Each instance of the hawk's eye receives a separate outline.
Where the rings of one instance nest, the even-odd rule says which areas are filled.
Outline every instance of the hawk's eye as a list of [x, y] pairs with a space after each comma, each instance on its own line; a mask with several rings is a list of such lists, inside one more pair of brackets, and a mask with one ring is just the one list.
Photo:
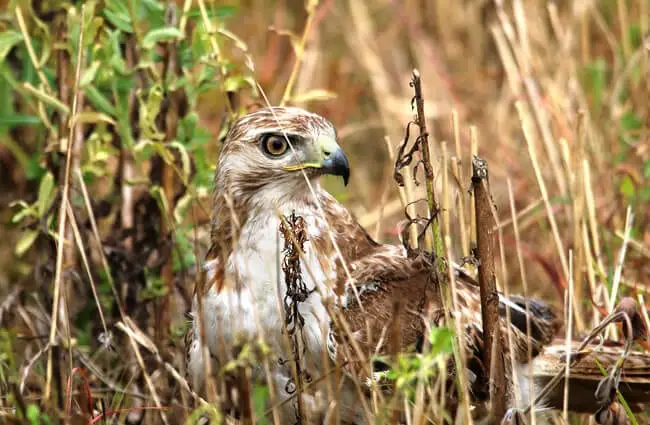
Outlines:
[[288, 143], [285, 137], [281, 135], [268, 135], [262, 138], [262, 148], [268, 155], [277, 157], [282, 155], [288, 151], [289, 147]]

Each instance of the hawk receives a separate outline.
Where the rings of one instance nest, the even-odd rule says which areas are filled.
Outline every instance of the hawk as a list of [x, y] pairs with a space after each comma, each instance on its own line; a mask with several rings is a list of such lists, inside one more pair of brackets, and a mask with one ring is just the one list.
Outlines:
[[[273, 387], [271, 405], [275, 407], [281, 423], [296, 423], [296, 400], [309, 418], [301, 418], [302, 423], [324, 423], [332, 411], [332, 403], [322, 397], [326, 379], [337, 366], [345, 371], [335, 411], [344, 424], [364, 424], [371, 420], [363, 407], [365, 395], [358, 384], [376, 378], [365, 365], [374, 355], [396, 350], [421, 349], [427, 328], [441, 323], [444, 316], [430, 256], [409, 253], [401, 246], [376, 243], [341, 203], [320, 186], [321, 175], [340, 176], [347, 185], [351, 167], [338, 142], [334, 126], [323, 117], [295, 107], [271, 107], [249, 113], [233, 124], [221, 149], [214, 181], [210, 243], [203, 268], [205, 277], [195, 291], [192, 310], [193, 324], [187, 336], [187, 363], [191, 385], [200, 392], [205, 390], [207, 357], [213, 374], [218, 375], [240, 357], [246, 342], [263, 340], [272, 358], [253, 367], [253, 376], [239, 375], [238, 380], [263, 379]], [[538, 383], [524, 382], [529, 375], [521, 372], [531, 367], [529, 354], [541, 360], [541, 383], [562, 368], [565, 351], [560, 347], [549, 348], [560, 328], [560, 321], [550, 307], [540, 300], [500, 296], [502, 335], [512, 335], [512, 346], [502, 350], [508, 367], [512, 350], [523, 392], [531, 392]], [[480, 306], [478, 286], [460, 267], [455, 271], [458, 299], [456, 316], [466, 334], [458, 336], [468, 357], [466, 366], [474, 401], [480, 401], [485, 386]], [[291, 340], [287, 338], [287, 276], [282, 229], [288, 217], [299, 217], [305, 238], [301, 247], [298, 275], [306, 288], [293, 318], [300, 328], [300, 371], [308, 384], [297, 393]], [[637, 369], [629, 362], [625, 372], [633, 375], [644, 397], [649, 397], [650, 385], [641, 385], [650, 375], [642, 361]], [[571, 378], [594, 387], [602, 377], [600, 371], [586, 366]], [[562, 407], [555, 396], [557, 392], [548, 397], [549, 407]], [[508, 395], [510, 405], [514, 405], [515, 394]], [[529, 400], [529, 394], [524, 393], [518, 399]]]

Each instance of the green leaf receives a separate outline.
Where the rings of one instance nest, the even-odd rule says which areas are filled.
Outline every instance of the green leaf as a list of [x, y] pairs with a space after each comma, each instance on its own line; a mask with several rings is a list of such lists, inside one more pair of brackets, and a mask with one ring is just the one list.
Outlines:
[[94, 80], [101, 64], [99, 60], [96, 60], [84, 71], [79, 83], [80, 87], [84, 88], [90, 85]]
[[178, 201], [174, 209], [173, 215], [175, 220], [178, 224], [182, 224], [187, 212], [187, 210], [191, 204], [192, 198], [191, 193], [187, 193], [181, 197]]
[[247, 87], [245, 86], [255, 87], [255, 81], [250, 77], [246, 77], [238, 75], [230, 76], [226, 78], [223, 84], [223, 89], [227, 92], [233, 92], [237, 91], [242, 88]]
[[27, 125], [36, 125], [41, 124], [41, 119], [37, 116], [33, 115], [17, 114], [11, 114], [13, 115], [0, 116], [0, 126], [6, 126], [12, 128], [16, 126]]
[[620, 184], [619, 189], [620, 193], [624, 195], [625, 197], [629, 199], [634, 198], [636, 191], [634, 184], [630, 176], [626, 175], [625, 175], [622, 180]]
[[179, 152], [181, 160], [182, 168], [183, 175], [182, 176], [184, 184], [187, 184], [188, 182], [191, 171], [191, 161], [188, 153], [186, 149], [182, 144], [177, 141], [172, 141], [167, 145], [171, 148], [175, 148]]
[[102, 112], [114, 118], [117, 114], [115, 109], [111, 102], [94, 86], [90, 86], [86, 87], [84, 91], [87, 97], [93, 105], [96, 108]]
[[84, 123], [96, 123], [103, 122], [108, 123], [114, 126], [117, 124], [111, 117], [106, 114], [97, 112], [81, 112], [75, 116], [74, 121], [73, 119], [73, 124]]
[[28, 180], [40, 179], [45, 173], [45, 169], [40, 165], [40, 153], [35, 153], [29, 160], [27, 166], [25, 170], [25, 174]]
[[169, 216], [168, 218], [169, 205], [166, 197], [161, 187], [157, 185], [153, 185], [149, 190], [149, 194], [155, 199], [162, 214], [167, 224], [166, 225], [169, 229]]
[[154, 85], [149, 90], [145, 101], [145, 99], [141, 92], [136, 93], [140, 101], [139, 114], [139, 122], [142, 133], [142, 137], [160, 141], [164, 139], [164, 135], [158, 128], [156, 122], [156, 118], [159, 114], [164, 96], [162, 88], [160, 85]]
[[[104, 19], [98, 16], [96, 16], [86, 22], [84, 26], [84, 46], [87, 47], [91, 45], [95, 42], [96, 37], [104, 23]], [[87, 10], [86, 12], [86, 16], [91, 16]]]
[[69, 114], [69, 107], [56, 98], [35, 87], [29, 83], [23, 83], [23, 88], [27, 91], [35, 96], [40, 100], [54, 107], [65, 114]]
[[157, 43], [165, 41], [170, 41], [182, 39], [183, 35], [179, 29], [174, 27], [166, 27], [164, 28], [154, 29], [148, 32], [144, 37], [142, 41], [142, 46], [146, 49], [150, 49], [154, 47]]
[[37, 202], [37, 209], [39, 217], [42, 217], [51, 205], [54, 199], [54, 178], [51, 172], [48, 171], [45, 175], [41, 180], [39, 187]]
[[[107, 8], [103, 12], [106, 19], [117, 28], [124, 32], [129, 33], [133, 33], [133, 27], [128, 13], [120, 10], [111, 10]], [[107, 2], [111, 5], [117, 3], [119, 3], [118, 2], [111, 2]]]
[[35, 404], [30, 404], [27, 406], [26, 413], [27, 419], [28, 419], [31, 425], [40, 425], [40, 420], [41, 414], [39, 406]]
[[36, 239], [39, 234], [38, 230], [30, 229], [25, 231], [17, 243], [15, 249], [15, 254], [20, 257], [32, 246]]
[[452, 352], [453, 348], [453, 343], [454, 333], [451, 329], [447, 328], [432, 328], [429, 338], [431, 343], [431, 354], [433, 355], [448, 354]]
[[643, 125], [643, 121], [632, 111], [627, 110], [621, 117], [620, 120], [620, 126], [623, 131], [630, 131], [637, 130], [641, 129]]
[[14, 214], [11, 220], [11, 224], [16, 224], [22, 221], [25, 217], [30, 216], [36, 216], [35, 212], [32, 206], [28, 205], [25, 201], [20, 200], [9, 203], [9, 207], [12, 208], [15, 206], [20, 206], [20, 210]]
[[5, 58], [14, 46], [23, 40], [23, 36], [19, 32], [11, 30], [5, 30], [0, 33], [0, 63], [4, 62]]

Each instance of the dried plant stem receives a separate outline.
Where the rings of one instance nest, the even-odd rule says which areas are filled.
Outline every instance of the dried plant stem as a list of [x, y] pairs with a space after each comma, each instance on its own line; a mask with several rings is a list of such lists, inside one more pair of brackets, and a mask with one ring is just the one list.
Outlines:
[[[511, 180], [508, 177], [507, 182], [512, 224], [515, 237], [517, 256], [524, 295], [526, 299], [528, 296], [528, 287], [522, 249], [516, 208], [512, 184]], [[531, 317], [530, 307], [528, 302], [525, 303], [526, 317], [526, 332], [527, 340], [531, 342], [531, 325], [530, 321]], [[535, 393], [531, 391], [529, 394], [529, 398], [528, 402], [531, 407], [531, 425], [535, 425], [536, 421], [535, 416], [535, 407], [533, 398]], [[532, 363], [532, 345], [527, 343], [527, 355], [528, 363]], [[529, 367], [529, 374], [528, 378], [530, 382], [533, 382], [533, 369]]]
[[[415, 207], [413, 203], [414, 198], [413, 193], [413, 187], [411, 171], [408, 167], [405, 167], [404, 172], [405, 179], [404, 186], [397, 185], [401, 204], [396, 204], [395, 211], [399, 210], [399, 205], [401, 205], [411, 217], [416, 216]], [[409, 239], [408, 243], [411, 248], [417, 248], [418, 244], [418, 231], [416, 223], [409, 223]], [[385, 136], [385, 141], [391, 162], [395, 162], [395, 154], [394, 149], [389, 137]], [[364, 224], [360, 221], [362, 225]]]
[[[83, 54], [83, 37], [84, 29], [82, 20], [82, 24], [79, 32], [77, 65], [76, 69], [71, 112], [70, 118], [68, 123], [70, 127], [68, 137], [64, 178], [61, 201], [58, 216], [59, 221], [58, 226], [58, 233], [57, 253], [55, 271], [54, 291], [52, 305], [52, 319], [50, 328], [49, 341], [50, 346], [54, 347], [57, 343], [56, 338], [59, 310], [60, 295], [61, 291], [64, 253], [64, 247], [66, 243], [65, 236], [67, 233], [67, 218], [66, 209], [69, 201], [70, 175], [73, 151], [71, 142], [74, 138], [76, 127], [74, 123], [77, 111], [79, 96], [79, 84]], [[53, 352], [49, 349], [46, 370], [46, 385], [44, 395], [44, 400], [49, 400], [51, 393], [52, 372], [53, 364]], [[82, 5], [81, 12], [81, 16], [84, 17], [85, 8]]]
[[552, 231], [565, 278], [568, 280], [569, 272], [565, 253], [555, 217], [551, 206], [549, 197], [545, 182], [542, 175], [534, 145], [533, 136], [530, 127], [530, 119], [528, 111], [525, 110], [525, 107], [519, 100], [516, 105], [520, 118], [530, 157], [538, 184], [546, 209], [548, 218]]
[[153, 398], [155, 404], [159, 411], [162, 422], [166, 425], [170, 425], [164, 411], [154, 384], [149, 374], [147, 373], [145, 364], [134, 337], [129, 333], [128, 338], [138, 363], [140, 367], [146, 383]]
[[51, 93], [51, 88], [33, 48], [31, 40], [23, 15], [21, 7], [18, 5], [15, 6], [15, 11], [18, 24], [25, 42], [26, 47], [31, 61], [38, 76], [40, 81], [47, 93]]
[[612, 284], [612, 290], [609, 298], [608, 309], [610, 313], [613, 312], [616, 305], [616, 299], [621, 280], [623, 267], [633, 222], [633, 216], [630, 205], [628, 206], [626, 214], [625, 226], [623, 242], [620, 249]]
[[[476, 222], [475, 199], [474, 200], [475, 195], [473, 191], [470, 191], [470, 239], [471, 243], [475, 243], [477, 239], [477, 226]], [[471, 149], [470, 148], [471, 157], [469, 158], [473, 158], [478, 155], [478, 130], [476, 126], [470, 126], [470, 141]]]
[[[456, 315], [459, 313], [453, 315], [446, 313], [447, 326], [454, 329], [456, 336], [454, 340], [453, 355], [456, 366], [456, 383], [460, 397], [459, 404], [465, 416], [465, 421], [460, 423], [464, 423], [470, 425], [473, 423], [470, 405], [470, 396], [468, 386], [467, 369], [463, 366], [467, 364], [467, 357], [464, 349], [464, 345], [461, 341], [466, 333]], [[458, 294], [456, 290], [456, 274], [452, 266], [447, 269], [450, 284], [451, 294], [451, 299], [454, 312], [459, 312], [456, 307], [458, 304]], [[444, 239], [446, 258], [449, 263], [453, 263], [453, 255], [451, 247], [451, 239], [449, 235], [445, 235]], [[445, 400], [446, 394], [441, 394], [441, 399]], [[443, 407], [445, 403], [441, 403]]]
[[455, 109], [452, 112], [452, 124], [456, 153], [456, 157], [451, 159], [452, 161], [452, 171], [461, 188], [458, 198], [458, 213], [460, 228], [460, 233], [462, 252], [462, 256], [466, 256], [469, 255], [469, 239], [465, 217], [466, 186], [465, 181], [465, 174], [463, 173], [462, 160], [462, 153], [460, 141], [460, 129], [458, 113]]
[[621, 32], [621, 42], [623, 55], [624, 59], [629, 57], [631, 48], [629, 38], [629, 29], [628, 16], [626, 2], [623, 0], [616, 0], [619, 23], [619, 27]]
[[442, 222], [444, 230], [444, 235], [451, 235], [451, 227], [450, 202], [449, 183], [447, 142], [443, 141], [441, 144], [442, 152], [442, 183], [443, 187], [442, 208], [442, 214], [443, 218]]
[[500, 326], [499, 299], [496, 286], [495, 253], [495, 225], [492, 213], [492, 201], [489, 190], [488, 166], [486, 161], [478, 157], [474, 157], [472, 161], [472, 184], [474, 195], [477, 229], [477, 248], [482, 321], [484, 339], [483, 362], [488, 368], [488, 374], [490, 379], [491, 423], [499, 423], [505, 414], [506, 408], [506, 396], [507, 392], [505, 376], [504, 360], [501, 351], [495, 348], [501, 344]]
[[96, 286], [93, 278], [83, 242], [75, 219], [73, 210], [68, 202], [67, 211], [75, 240], [78, 248], [81, 255], [82, 261], [88, 277], [93, 295], [96, 304], [103, 330], [105, 335], [108, 335], [108, 331], [103, 311], [96, 288]]
[[438, 204], [436, 200], [434, 181], [434, 175], [429, 147], [427, 125], [424, 110], [424, 99], [422, 94], [421, 77], [418, 70], [414, 69], [412, 75], [412, 84], [415, 92], [416, 118], [416, 122], [419, 128], [420, 148], [423, 165], [425, 172], [427, 199], [428, 208], [431, 222], [430, 227], [434, 246], [426, 247], [437, 255], [441, 255], [443, 248], [438, 210]]
[[[571, 351], [573, 335], [573, 313], [574, 309], [572, 309], [574, 292], [573, 269], [573, 254], [571, 250], [569, 252], [569, 269], [570, 269], [568, 290], [565, 293], [565, 310], [568, 317], [566, 329], [566, 338], [565, 342], [566, 346], [566, 352], [570, 353]], [[569, 423], [568, 418], [569, 392], [570, 362], [566, 362], [565, 371], [565, 381], [563, 399], [563, 418], [565, 423]]]
[[294, 46], [294, 52], [296, 56], [295, 62], [290, 75], [281, 100], [278, 106], [284, 106], [290, 99], [300, 68], [304, 55], [306, 43], [312, 27], [316, 14], [317, 1], [309, 1], [306, 8], [307, 10], [307, 19], [299, 43]]
[[[161, 271], [162, 278], [167, 290], [161, 300], [157, 300], [157, 322], [156, 333], [158, 342], [163, 343], [167, 338], [171, 322], [173, 304], [171, 300], [174, 295], [173, 255], [169, 254], [167, 257]], [[175, 182], [173, 156], [170, 164], [162, 160], [162, 171], [161, 184], [167, 210], [163, 212], [160, 225], [162, 235], [168, 240], [172, 247], [171, 252], [174, 244], [174, 198]], [[173, 90], [167, 86], [164, 93], [168, 100], [166, 109], [163, 116], [166, 143], [171, 143], [176, 139], [179, 120], [183, 118], [182, 103], [184, 99], [184, 93], [182, 88]], [[179, 79], [182, 74], [178, 56], [177, 42], [170, 42], [164, 48], [164, 65], [163, 78], [167, 79], [170, 74]], [[167, 24], [174, 27], [177, 23], [176, 9], [171, 4], [167, 12]]]

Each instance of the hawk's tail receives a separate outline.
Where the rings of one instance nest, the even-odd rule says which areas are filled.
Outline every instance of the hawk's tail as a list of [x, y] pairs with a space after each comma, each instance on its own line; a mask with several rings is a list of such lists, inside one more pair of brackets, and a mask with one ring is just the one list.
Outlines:
[[[600, 383], [619, 361], [624, 350], [621, 345], [606, 342], [600, 345], [589, 345], [581, 352], [576, 352], [578, 344], [573, 344], [571, 356], [576, 356], [577, 363], [571, 367], [569, 377], [568, 410], [575, 412], [588, 412], [593, 413], [599, 408], [596, 393]], [[642, 404], [650, 404], [650, 354], [639, 352], [629, 352], [625, 358], [623, 365], [618, 388], [623, 397], [633, 410], [640, 410]], [[566, 345], [559, 340], [555, 340], [553, 344], [545, 348], [543, 352], [532, 361], [535, 394], [539, 394], [542, 388], [558, 373], [563, 373], [566, 367], [567, 352]], [[563, 377], [560, 382], [542, 401], [542, 406], [554, 409], [563, 409], [564, 404], [565, 378]]]

